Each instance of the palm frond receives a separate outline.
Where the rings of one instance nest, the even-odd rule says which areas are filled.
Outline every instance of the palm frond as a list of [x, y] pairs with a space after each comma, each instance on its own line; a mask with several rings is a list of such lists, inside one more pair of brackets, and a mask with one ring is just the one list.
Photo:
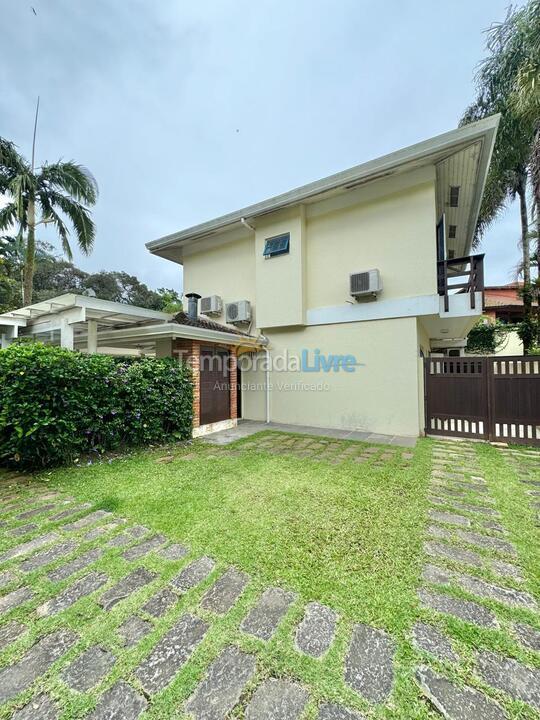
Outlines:
[[29, 171], [30, 167], [23, 157], [17, 150], [16, 146], [10, 141], [4, 138], [0, 137], [0, 167], [4, 173], [10, 176], [21, 173], [25, 173]]
[[55, 226], [61, 241], [63, 251], [70, 262], [73, 256], [69, 240], [69, 230], [61, 217], [56, 211], [51, 202], [49, 195], [45, 193], [40, 193], [38, 196], [38, 200], [43, 216]]
[[76, 200], [87, 205], [94, 205], [97, 200], [98, 192], [97, 182], [90, 172], [85, 167], [74, 162], [60, 162], [53, 164], [45, 164], [41, 169], [38, 180], [40, 187], [44, 188], [49, 187], [53, 190], [65, 192]]
[[12, 202], [0, 209], [0, 230], [8, 230], [14, 225], [15, 225], [18, 219], [17, 212], [15, 204]]
[[95, 238], [95, 226], [86, 207], [72, 198], [55, 191], [50, 190], [39, 194], [40, 203], [44, 217], [48, 217], [48, 213], [53, 209], [59, 209], [69, 220], [74, 229], [78, 245], [80, 249], [83, 253], [88, 254], [92, 251]]

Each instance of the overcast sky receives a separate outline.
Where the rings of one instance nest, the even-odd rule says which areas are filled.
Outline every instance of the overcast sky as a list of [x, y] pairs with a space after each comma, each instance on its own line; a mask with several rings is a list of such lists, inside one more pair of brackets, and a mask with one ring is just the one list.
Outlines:
[[[166, 285], [181, 290], [181, 268], [146, 252], [145, 242], [322, 177], [456, 127], [463, 109], [474, 98], [473, 72], [484, 52], [485, 28], [504, 17], [508, 0], [453, 0], [452, 4], [429, 1], [372, 0], [227, 0], [0, 0], [3, 31], [0, 47], [0, 135], [11, 139], [29, 155], [36, 96], [41, 96], [37, 160], [73, 159], [87, 166], [99, 181], [100, 197], [94, 212], [97, 229], [96, 249], [88, 259], [76, 254], [76, 262], [85, 270], [126, 270], [155, 288]], [[482, 246], [487, 255], [487, 281], [492, 284], [512, 281], [512, 270], [518, 259], [518, 215], [514, 206], [492, 227]]]

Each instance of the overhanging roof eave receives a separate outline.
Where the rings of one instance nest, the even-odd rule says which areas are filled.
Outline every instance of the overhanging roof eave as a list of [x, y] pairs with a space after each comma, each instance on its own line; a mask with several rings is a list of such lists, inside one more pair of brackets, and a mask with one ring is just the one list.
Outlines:
[[158, 325], [102, 331], [98, 332], [98, 344], [112, 343], [116, 340], [120, 342], [168, 338], [191, 339], [215, 343], [221, 343], [231, 345], [253, 346], [255, 348], [262, 347], [263, 343], [255, 337], [194, 327], [173, 323], [165, 323]]

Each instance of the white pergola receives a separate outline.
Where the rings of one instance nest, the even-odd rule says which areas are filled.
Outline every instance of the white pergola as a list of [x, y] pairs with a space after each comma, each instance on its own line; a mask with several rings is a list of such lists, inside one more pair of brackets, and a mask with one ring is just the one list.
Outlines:
[[15, 310], [0, 315], [0, 347], [5, 348], [17, 337], [31, 337], [44, 342], [91, 353], [118, 354], [146, 354], [159, 356], [173, 356], [173, 341], [178, 338], [198, 340], [209, 343], [236, 346], [240, 352], [257, 350], [262, 346], [260, 339], [230, 332], [182, 324], [173, 321], [174, 315], [135, 306], [74, 294], [66, 294]]
[[1, 347], [5, 348], [14, 339], [20, 336], [30, 336], [71, 349], [85, 349], [89, 352], [97, 352], [100, 335], [105, 331], [109, 332], [141, 325], [148, 326], [170, 322], [174, 318], [171, 314], [111, 301], [69, 293], [11, 311], [0, 315], [0, 335]]

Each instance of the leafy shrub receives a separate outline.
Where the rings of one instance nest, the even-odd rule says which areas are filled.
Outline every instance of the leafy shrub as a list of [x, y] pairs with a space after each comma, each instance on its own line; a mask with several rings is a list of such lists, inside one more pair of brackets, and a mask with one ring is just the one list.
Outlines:
[[88, 355], [38, 343], [16, 343], [0, 352], [0, 464], [29, 468], [56, 465], [72, 461], [80, 455], [93, 451], [99, 453], [125, 447], [191, 437], [192, 418], [192, 387], [190, 369], [173, 359], [127, 359], [95, 354]]
[[494, 354], [503, 347], [507, 339], [508, 333], [514, 329], [513, 326], [504, 324], [497, 320], [495, 322], [485, 317], [481, 317], [469, 332], [467, 340], [466, 352], [471, 353], [485, 355]]

